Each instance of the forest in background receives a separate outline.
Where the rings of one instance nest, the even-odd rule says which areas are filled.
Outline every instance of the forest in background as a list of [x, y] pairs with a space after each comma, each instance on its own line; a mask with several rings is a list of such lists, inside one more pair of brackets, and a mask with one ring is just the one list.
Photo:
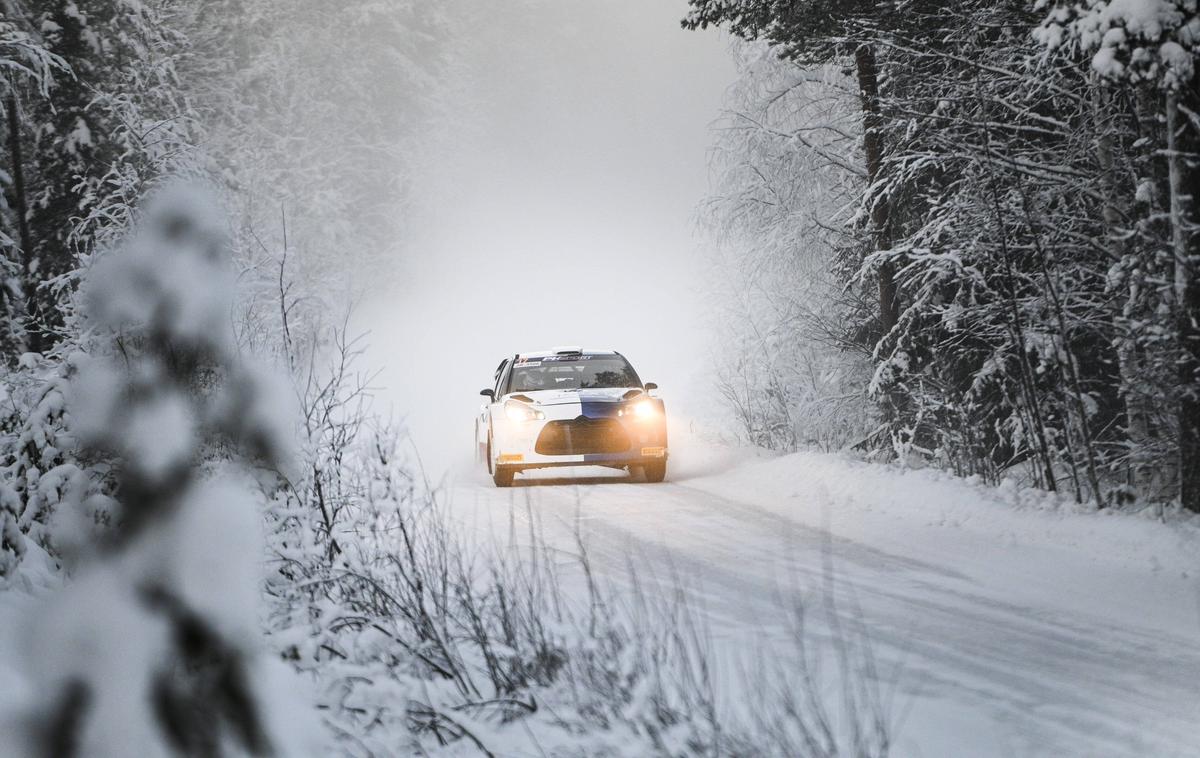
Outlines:
[[836, 2], [832, 0], [692, 0], [685, 28], [719, 26], [748, 41], [714, 151], [717, 185], [701, 217], [721, 249], [714, 267], [726, 293], [719, 387], [752, 443], [779, 449], [851, 447], [882, 458], [940, 467], [993, 482], [1009, 477], [1103, 506], [1136, 500], [1200, 507], [1200, 80], [1196, 79], [1200, 26], [1195, 0], [1090, 0], [1086, 2]]

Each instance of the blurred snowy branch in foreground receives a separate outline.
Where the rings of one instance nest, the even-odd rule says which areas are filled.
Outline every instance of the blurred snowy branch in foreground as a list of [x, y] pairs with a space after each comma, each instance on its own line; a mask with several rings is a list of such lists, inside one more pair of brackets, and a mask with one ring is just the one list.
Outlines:
[[[197, 755], [290, 753], [304, 736], [277, 728], [279, 699], [266, 691], [276, 675], [257, 655], [261, 535], [255, 464], [276, 470], [287, 465], [292, 453], [291, 417], [279, 407], [279, 393], [264, 373], [241, 363], [230, 333], [231, 280], [225, 220], [204, 191], [176, 185], [152, 201], [138, 231], [118, 249], [100, 257], [85, 283], [85, 309], [95, 348], [71, 361], [77, 368], [67, 388], [67, 407], [82, 458], [100, 458], [109, 466], [117, 504], [111, 527], [99, 540], [77, 539], [75, 578], [30, 622], [27, 658], [34, 690], [28, 711], [16, 719], [20, 741], [6, 740], [0, 751], [11, 754], [119, 756], [179, 753]], [[59, 516], [81, 519], [81, 503], [63, 503]]]

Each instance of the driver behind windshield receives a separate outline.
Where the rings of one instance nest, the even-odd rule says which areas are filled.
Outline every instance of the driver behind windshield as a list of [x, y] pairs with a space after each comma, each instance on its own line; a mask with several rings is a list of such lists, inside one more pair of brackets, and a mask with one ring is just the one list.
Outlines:
[[514, 364], [508, 392], [525, 392], [545, 390], [564, 390], [610, 388], [641, 388], [640, 380], [629, 363], [619, 356], [592, 357], [586, 356], [568, 360], [532, 359]]

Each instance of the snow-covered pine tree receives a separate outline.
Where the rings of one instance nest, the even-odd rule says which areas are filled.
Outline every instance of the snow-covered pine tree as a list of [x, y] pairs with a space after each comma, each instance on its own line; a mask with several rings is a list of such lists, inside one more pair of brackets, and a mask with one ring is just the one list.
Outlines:
[[[1172, 313], [1172, 325], [1163, 324], [1155, 317], [1138, 331], [1157, 331], [1162, 327], [1173, 330], [1175, 379], [1177, 383], [1170, 395], [1177, 405], [1174, 421], [1178, 467], [1178, 499], [1185, 508], [1200, 512], [1200, 65], [1200, 7], [1195, 0], [1090, 0], [1084, 3], [1067, 3], [1039, 0], [1037, 7], [1047, 14], [1037, 30], [1038, 39], [1052, 51], [1069, 55], [1081, 51], [1087, 55], [1091, 68], [1110, 84], [1139, 92], [1142, 111], [1150, 110], [1149, 125], [1139, 137], [1157, 161], [1166, 164], [1156, 180], [1147, 166], [1137, 181], [1137, 201], [1142, 205], [1144, 218], [1127, 223], [1129, 232], [1151, 237], [1152, 242], [1139, 259], [1121, 262], [1120, 276], [1137, 275], [1138, 271], [1164, 269], [1169, 286], [1158, 285], [1164, 306]], [[1160, 343], [1158, 334], [1138, 335]], [[1165, 216], [1167, 230], [1154, 229]], [[1160, 98], [1161, 108], [1151, 105]]]
[[[881, 44], [890, 54], [892, 41], [918, 28], [915, 19], [930, 9], [941, 9], [942, 0], [918, 0], [904, 3], [826, 0], [733, 0], [689, 0], [691, 10], [683, 21], [683, 27], [693, 30], [722, 25], [739, 38], [769, 42], [781, 56], [811, 66], [840, 62], [854, 71], [863, 124], [861, 160], [865, 176], [862, 205], [869, 223], [870, 237], [864, 246], [867, 253], [888, 250], [892, 245], [896, 212], [892, 196], [894, 181], [889, 177], [883, 129], [888, 118], [883, 102], [889, 82], [906, 75], [903, 69], [894, 66], [881, 73]], [[891, 259], [872, 257], [877, 299], [872, 332], [877, 339], [887, 335], [896, 325], [900, 311], [901, 295], [896, 286], [896, 274]]]
[[[1195, 387], [1192, 293], [1196, 225], [1190, 203], [1195, 169], [1195, 73], [1196, 8], [1189, 1], [1087, 2], [1053, 10], [980, 2], [881, 3], [856, 9], [845, 4], [756, 2], [709, 3], [697, 0], [685, 25], [724, 24], [743, 37], [766, 39], [780, 56], [810, 67], [830, 59], [852, 70], [859, 63], [846, 43], [865, 40], [875, 48], [878, 116], [862, 125], [880, 141], [882, 174], [868, 175], [864, 216], [886, 204], [887, 246], [852, 223], [844, 230], [857, 239], [848, 269], [831, 258], [828, 269], [843, 274], [844, 321], [864, 323], [849, 293], [890, 267], [900, 294], [895, 327], [866, 337], [878, 365], [872, 391], [892, 409], [887, 436], [864, 442], [864, 447], [886, 447], [994, 480], [1020, 470], [1027, 479], [1101, 504], [1133, 494], [1158, 499], [1176, 485], [1189, 492]], [[777, 129], [780, 151], [747, 161], [753, 171], [726, 164], [719, 226], [767, 216], [775, 196], [749, 213], [745, 203], [786, 164], [812, 152], [811, 140], [829, 119], [813, 113], [805, 121]], [[760, 227], [758, 249], [804, 234], [801, 215]], [[776, 123], [758, 125], [760, 144], [769, 144]], [[780, 323], [771, 327], [801, 342], [811, 339]], [[856, 162], [873, 150], [867, 139]]]
[[[65, 72], [65, 63], [46, 48], [39, 33], [17, 11], [16, 0], [4, 0], [0, 17], [0, 106], [4, 112], [0, 145], [0, 355], [4, 356], [0, 367], [4, 380], [0, 393], [7, 408], [23, 408], [22, 398], [30, 383], [20, 381], [18, 359], [26, 348], [26, 306], [24, 281], [27, 259], [25, 252], [30, 235], [27, 221], [28, 193], [21, 157], [20, 109], [23, 98], [45, 98], [54, 74]], [[1, 464], [6, 470], [0, 485], [0, 578], [11, 575], [26, 552], [26, 534], [34, 520], [25, 492], [29, 480], [20, 474], [32, 466], [44, 467], [44, 461], [31, 462], [31, 457], [41, 458], [41, 451], [33, 442], [34, 430], [20, 413], [8, 412], [0, 425], [0, 438], [12, 453]], [[29, 415], [40, 415], [35, 408]], [[54, 409], [44, 408], [53, 416]]]
[[[128, 74], [141, 64], [156, 32], [142, 4], [111, 3], [106, 0], [6, 0], [14, 22], [36, 34], [44, 48], [67, 68], [46, 83], [46, 97], [32, 97], [28, 87], [18, 97], [19, 125], [9, 144], [20, 144], [25, 182], [24, 220], [27, 225], [24, 284], [29, 304], [28, 349], [43, 353], [61, 338], [64, 289], [53, 281], [76, 268], [78, 255], [89, 250], [89, 229], [76, 224], [93, 209], [109, 167], [119, 162], [126, 148], [114, 141], [121, 120], [105, 103], [104, 95], [124, 89], [129, 82]], [[10, 153], [7, 164], [17, 156]]]
[[21, 131], [23, 101], [46, 97], [55, 73], [63, 74], [67, 71], [66, 63], [46, 48], [40, 33], [23, 13], [17, 0], [4, 0], [0, 17], [0, 105], [5, 113], [2, 128], [4, 139], [0, 141], [0, 254], [4, 255], [0, 268], [0, 302], [2, 306], [3, 332], [0, 336], [0, 346], [6, 363], [11, 366], [25, 346], [24, 324], [26, 312], [24, 278], [31, 235], [28, 222], [29, 188], [25, 178], [23, 139]]

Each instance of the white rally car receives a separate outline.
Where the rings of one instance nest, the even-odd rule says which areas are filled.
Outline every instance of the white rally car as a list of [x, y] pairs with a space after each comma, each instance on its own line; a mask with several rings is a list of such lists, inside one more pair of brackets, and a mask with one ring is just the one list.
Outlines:
[[511, 486], [515, 473], [535, 468], [594, 465], [629, 469], [631, 474], [640, 474], [649, 482], [661, 482], [665, 477], [668, 452], [664, 401], [649, 394], [658, 385], [642, 382], [628, 361], [616, 351], [558, 348], [553, 350], [517, 354], [502, 361], [496, 371], [494, 386], [479, 393], [489, 398], [475, 421], [478, 453], [498, 487]]

